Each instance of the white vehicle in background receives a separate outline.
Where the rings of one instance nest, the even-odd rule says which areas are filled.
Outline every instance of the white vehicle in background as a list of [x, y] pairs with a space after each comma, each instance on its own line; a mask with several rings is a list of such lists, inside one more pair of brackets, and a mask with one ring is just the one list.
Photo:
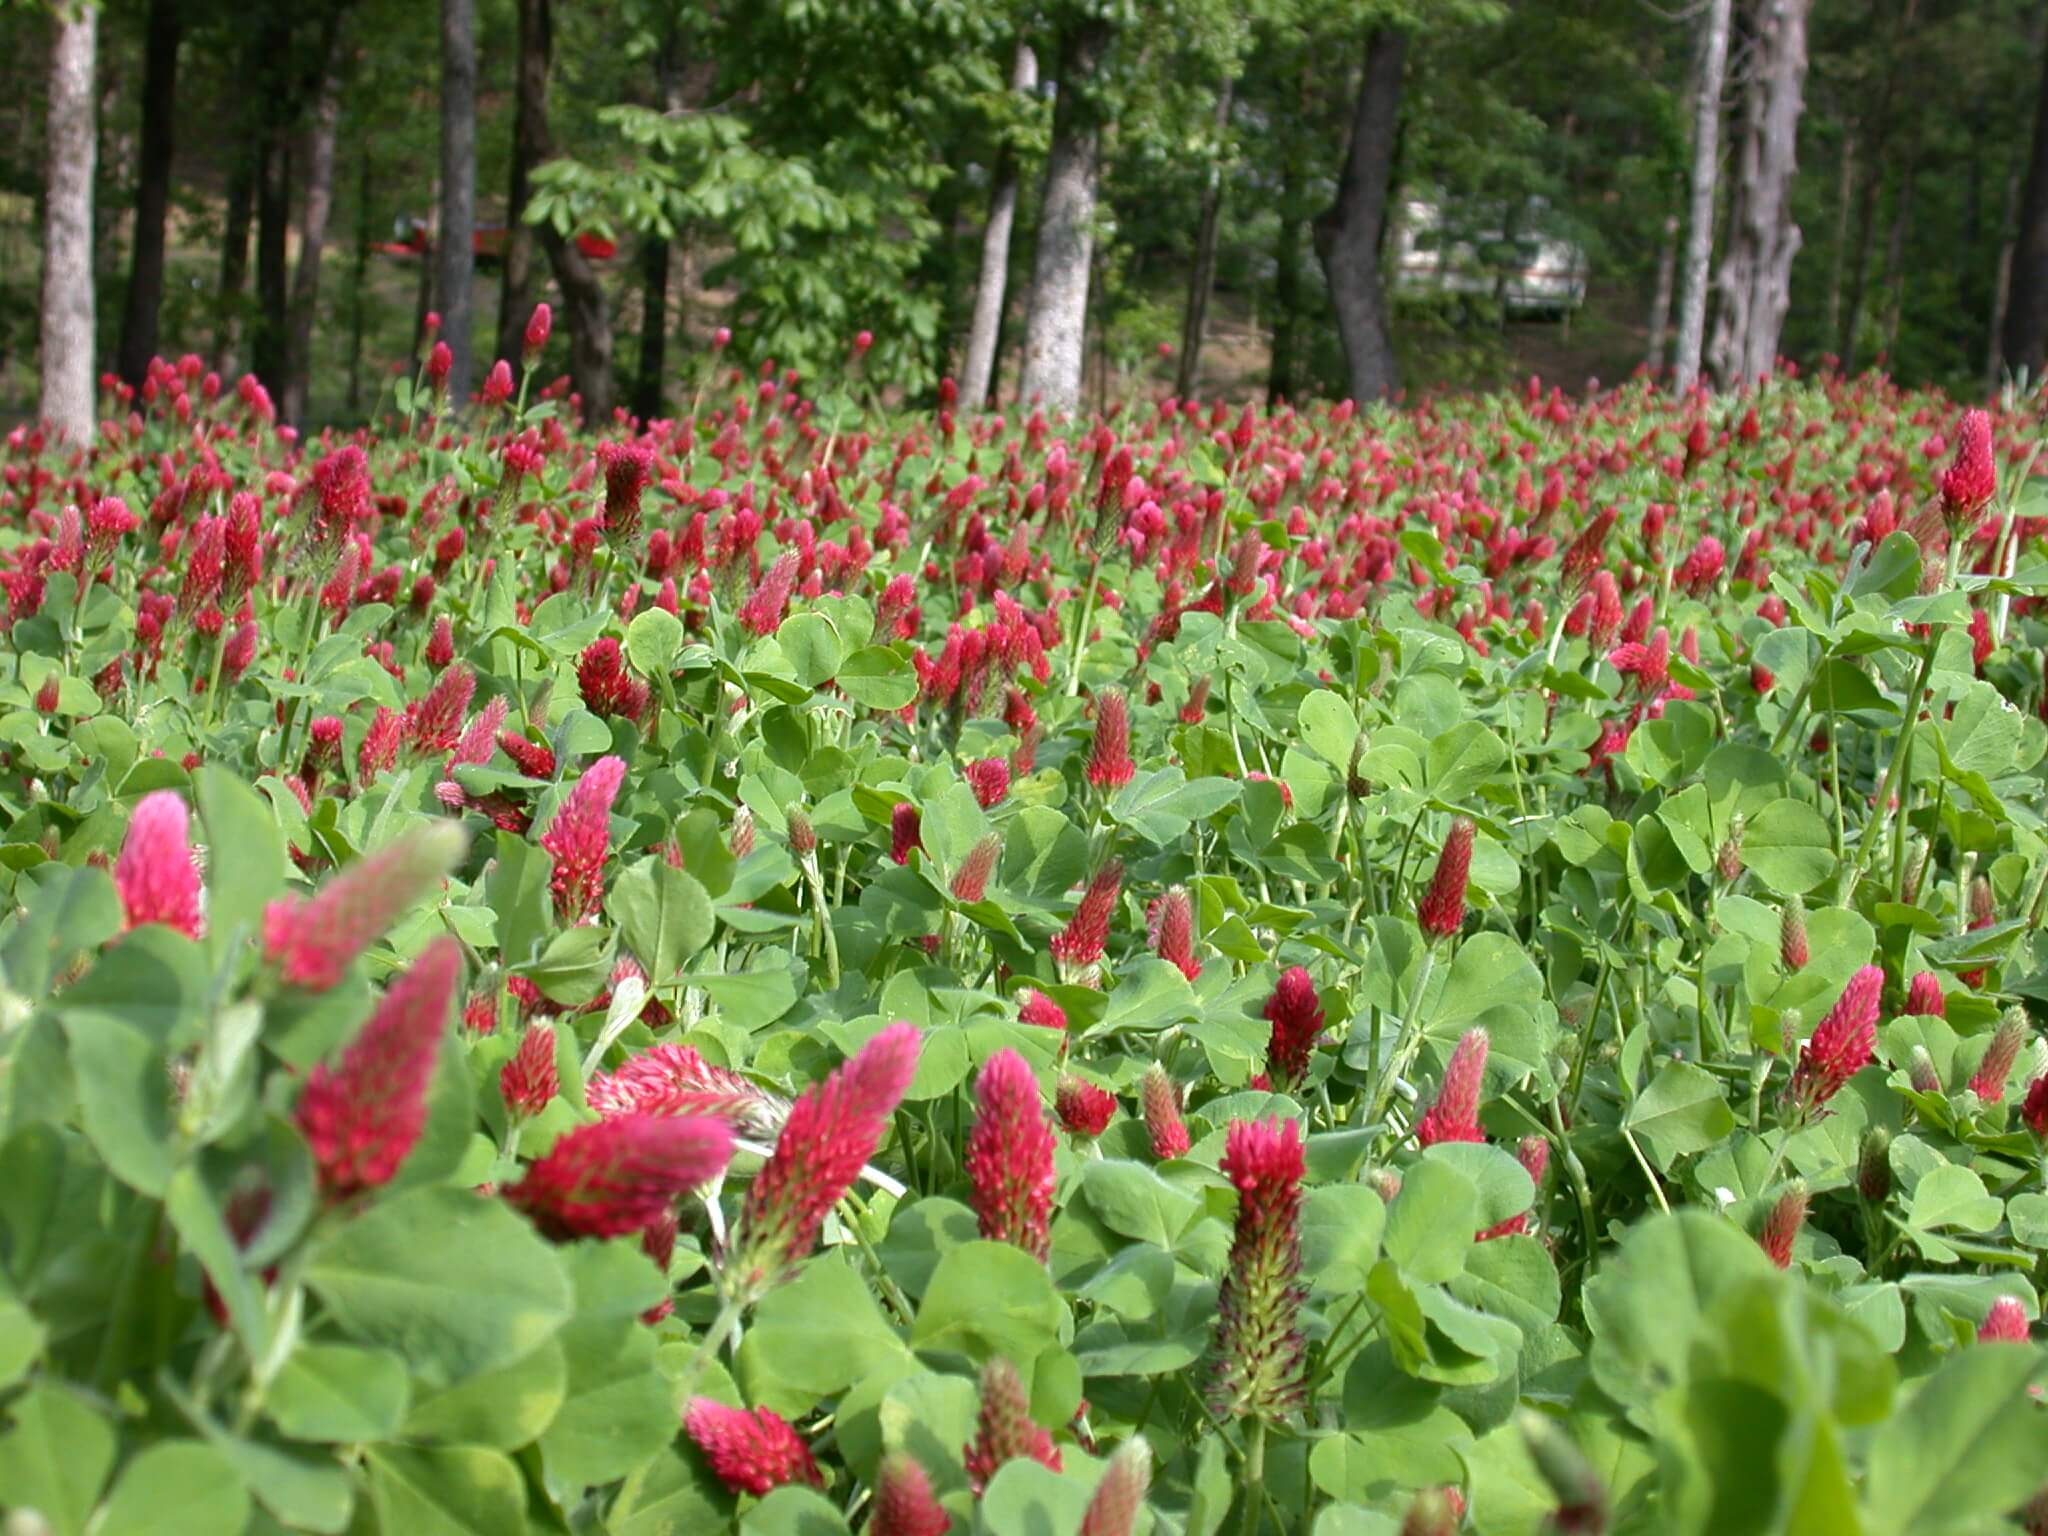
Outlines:
[[1588, 263], [1584, 247], [1541, 229], [1544, 211], [1540, 203], [1528, 206], [1511, 234], [1503, 231], [1493, 213], [1471, 222], [1448, 217], [1442, 204], [1409, 198], [1399, 204], [1393, 237], [1393, 286], [1397, 293], [1493, 299], [1507, 318], [1546, 317], [1565, 318], [1585, 303]]

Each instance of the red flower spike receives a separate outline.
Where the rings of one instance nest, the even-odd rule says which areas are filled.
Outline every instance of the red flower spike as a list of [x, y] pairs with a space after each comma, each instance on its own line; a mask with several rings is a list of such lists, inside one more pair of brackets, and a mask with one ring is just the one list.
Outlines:
[[597, 908], [602, 900], [604, 867], [609, 851], [609, 816], [627, 769], [622, 758], [606, 755], [586, 770], [561, 804], [539, 844], [554, 858], [550, 884], [557, 912], [564, 922], [572, 924]]
[[1267, 1058], [1267, 1073], [1274, 1090], [1290, 1093], [1306, 1079], [1310, 1059], [1324, 1026], [1325, 1017], [1312, 976], [1304, 967], [1295, 966], [1282, 973], [1263, 1013], [1272, 1026]]
[[1049, 947], [1055, 959], [1077, 969], [1102, 959], [1117, 903], [1123, 871], [1122, 860], [1112, 858], [1094, 873], [1065, 929], [1050, 940]]
[[910, 850], [921, 847], [921, 817], [918, 808], [907, 801], [893, 807], [891, 819], [891, 858], [898, 866], [907, 864]]
[[1466, 1032], [1455, 1047], [1436, 1100], [1417, 1123], [1417, 1143], [1424, 1148], [1443, 1142], [1483, 1142], [1485, 1138], [1477, 1119], [1490, 1040], [1484, 1027], [1476, 1027]]
[[504, 1192], [506, 1200], [525, 1211], [542, 1234], [557, 1243], [585, 1237], [608, 1238], [640, 1233], [664, 1217], [680, 1196], [719, 1177], [732, 1155], [731, 1130], [721, 1122], [703, 1117], [680, 1118], [652, 1115], [624, 1115], [577, 1127], [560, 1136], [546, 1155], [529, 1165], [522, 1180]]
[[1787, 1269], [1792, 1264], [1794, 1246], [1806, 1220], [1809, 1203], [1809, 1192], [1804, 1182], [1795, 1180], [1778, 1198], [1768, 1214], [1756, 1240], [1777, 1267]]
[[174, 790], [157, 790], [146, 795], [135, 805], [113, 874], [124, 912], [124, 928], [159, 922], [193, 939], [201, 934], [201, 881], [188, 839], [189, 817], [184, 801]]
[[1214, 1375], [1207, 1394], [1211, 1410], [1221, 1418], [1281, 1419], [1300, 1405], [1303, 1395], [1306, 1344], [1298, 1323], [1306, 1292], [1299, 1282], [1301, 1263], [1300, 1232], [1304, 1151], [1299, 1122], [1274, 1119], [1260, 1122], [1232, 1121], [1220, 1167], [1238, 1193], [1233, 1246], [1218, 1298]]
[[1092, 1139], [1100, 1136], [1115, 1115], [1117, 1099], [1105, 1089], [1077, 1078], [1070, 1077], [1062, 1080], [1056, 1093], [1055, 1108], [1063, 1127], [1070, 1133]]
[[1184, 1156], [1192, 1144], [1181, 1113], [1179, 1092], [1163, 1067], [1155, 1063], [1144, 1076], [1141, 1087], [1141, 1098], [1145, 1122], [1154, 1156], [1162, 1161]]
[[[1536, 1193], [1540, 1196], [1550, 1157], [1550, 1143], [1546, 1137], [1532, 1135], [1520, 1139], [1516, 1153], [1517, 1159], [1530, 1177]], [[1516, 1234], [1525, 1234], [1530, 1230], [1531, 1212], [1524, 1211], [1516, 1214], [1477, 1234], [1478, 1242]]]
[[955, 900], [970, 905], [983, 900], [989, 880], [993, 874], [1003, 849], [1002, 834], [991, 832], [980, 839], [971, 847], [952, 879], [950, 889]]
[[1004, 758], [996, 757], [977, 760], [965, 766], [964, 775], [978, 803], [985, 809], [992, 809], [1006, 799], [1010, 787], [1011, 773], [1009, 764]]
[[1884, 978], [1881, 968], [1867, 965], [1853, 975], [1836, 1003], [1801, 1048], [1787, 1096], [1797, 1112], [1809, 1114], [1829, 1101], [1872, 1057]]
[[1067, 1026], [1067, 1018], [1063, 1009], [1044, 993], [1031, 988], [1023, 988], [1018, 994], [1020, 1023], [1064, 1031]]
[[1945, 1016], [1945, 998], [1939, 977], [1931, 971], [1923, 971], [1915, 975], [1910, 982], [1904, 1012], [1914, 1015]]
[[1099, 788], [1114, 789], [1127, 783], [1135, 776], [1136, 768], [1130, 753], [1129, 697], [1122, 689], [1106, 689], [1095, 698], [1095, 725], [1086, 775], [1089, 782]]
[[1191, 899], [1186, 887], [1175, 885], [1154, 901], [1147, 911], [1148, 941], [1155, 954], [1175, 965], [1190, 982], [1201, 975], [1202, 964], [1194, 952], [1194, 917]]
[[1978, 1329], [1977, 1338], [1980, 1343], [2002, 1342], [2027, 1343], [2030, 1336], [2030, 1326], [2024, 1305], [2017, 1297], [2003, 1294], [1994, 1301], [1984, 1321]]
[[1418, 907], [1418, 922], [1427, 940], [1432, 942], [1456, 936], [1462, 927], [1465, 913], [1465, 899], [1475, 832], [1474, 824], [1467, 818], [1458, 818], [1453, 823], [1442, 849], [1429, 886]]
[[345, 868], [308, 900], [289, 897], [272, 902], [264, 913], [264, 953], [286, 983], [313, 991], [328, 991], [340, 981], [349, 963], [454, 867], [467, 841], [459, 826], [445, 821], [405, 834]]
[[1981, 1101], [1988, 1104], [2003, 1101], [2007, 1081], [2014, 1066], [2030, 1039], [2024, 1008], [2016, 1007], [2007, 1009], [2000, 1019], [1978, 1068], [1969, 1083], [1970, 1091]]
[[730, 1294], [756, 1298], [810, 1254], [827, 1213], [844, 1195], [878, 1147], [916, 1069], [921, 1039], [915, 1026], [901, 1020], [878, 1033], [826, 1081], [804, 1093], [791, 1108], [772, 1155], [749, 1188], [722, 1267], [721, 1279]]
[[512, 1059], [500, 1071], [500, 1091], [508, 1113], [521, 1118], [538, 1116], [553, 1099], [558, 1090], [555, 1032], [551, 1026], [540, 1024], [529, 1027]]
[[651, 449], [637, 444], [607, 442], [598, 447], [598, 461], [606, 484], [602, 518], [606, 541], [616, 548], [629, 549], [637, 545], [640, 533], [642, 495], [651, 478], [654, 454]]
[[1943, 517], [1955, 537], [1973, 528], [1997, 491], [1997, 470], [1993, 451], [1991, 422], [1988, 413], [1978, 408], [1966, 412], [1960, 428], [1956, 458], [1939, 478]]
[[458, 745], [462, 724], [477, 686], [475, 676], [467, 665], [453, 665], [443, 672], [426, 696], [409, 705], [406, 713], [408, 738], [413, 749], [424, 755], [440, 755], [451, 751]]
[[2032, 1081], [2022, 1102], [2021, 1117], [2037, 1137], [2048, 1138], [2048, 1073]]
[[763, 1496], [780, 1486], [800, 1484], [822, 1489], [826, 1483], [811, 1453], [794, 1427], [771, 1410], [737, 1408], [698, 1396], [686, 1408], [682, 1426], [702, 1453], [715, 1476], [733, 1493]]
[[336, 1060], [318, 1064], [309, 1073], [293, 1116], [311, 1151], [323, 1192], [334, 1201], [388, 1184], [418, 1140], [425, 1126], [428, 1092], [462, 969], [461, 947], [450, 937], [435, 939], [385, 993], [371, 1017]]
[[672, 1042], [655, 1045], [628, 1058], [615, 1072], [593, 1072], [585, 1090], [589, 1107], [604, 1117], [636, 1113], [678, 1116], [708, 1116], [725, 1121], [737, 1131], [761, 1138], [778, 1135], [788, 1111], [788, 1104], [738, 1073], [709, 1063], [695, 1047]]
[[1062, 1458], [1049, 1433], [1031, 1418], [1028, 1394], [1014, 1366], [1006, 1357], [992, 1354], [982, 1370], [977, 1438], [962, 1451], [971, 1488], [978, 1498], [1000, 1467], [1014, 1459], [1031, 1459], [1056, 1472], [1061, 1470]]
[[971, 1185], [970, 1202], [978, 1215], [982, 1237], [1015, 1245], [1042, 1262], [1050, 1255], [1049, 1223], [1055, 1183], [1055, 1136], [1043, 1112], [1037, 1080], [1029, 1064], [1016, 1051], [1005, 1049], [994, 1054], [983, 1067], [975, 1084], [977, 1115], [964, 1150], [963, 1163]]
[[1400, 1536], [1456, 1536], [1463, 1506], [1452, 1503], [1456, 1491], [1448, 1488], [1425, 1489], [1417, 1494], [1400, 1528]]
[[923, 1468], [908, 1452], [898, 1451], [887, 1454], [880, 1463], [873, 1507], [866, 1528], [866, 1536], [946, 1536], [951, 1524], [951, 1516], [939, 1503]]
[[1079, 1531], [1079, 1536], [1132, 1536], [1151, 1477], [1151, 1454], [1148, 1442], [1139, 1434], [1122, 1445], [1111, 1459], [1087, 1506]]

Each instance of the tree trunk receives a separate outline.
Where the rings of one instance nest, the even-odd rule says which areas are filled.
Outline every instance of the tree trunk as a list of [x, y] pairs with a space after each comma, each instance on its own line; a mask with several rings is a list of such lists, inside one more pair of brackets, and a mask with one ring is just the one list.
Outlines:
[[95, 95], [97, 9], [80, 6], [73, 15], [55, 18], [48, 68], [47, 147], [40, 343], [40, 414], [52, 426], [82, 444], [90, 440], [95, 424], [95, 311], [92, 262], [94, 169], [96, 156]]
[[1175, 386], [1175, 394], [1184, 400], [1194, 394], [1206, 323], [1206, 313], [1214, 283], [1222, 205], [1225, 146], [1236, 81], [1227, 77], [1217, 95], [1214, 123], [1216, 142], [1201, 201], [1194, 267], [1189, 286]]
[[[1899, 89], [1911, 34], [1915, 25], [1919, 0], [1906, 0], [1890, 40], [1886, 69], [1874, 106], [1866, 120], [1869, 162], [1858, 204], [1854, 254], [1848, 277], [1846, 303], [1837, 345], [1845, 374], [1854, 372], [1857, 362], [1866, 294], [1876, 243], [1877, 209], [1890, 165], [1889, 142], [1894, 123], [1893, 104]], [[1874, 29], [1883, 0], [1873, 0], [1870, 22]]]
[[341, 107], [340, 55], [335, 27], [325, 41], [323, 69], [315, 97], [308, 140], [306, 180], [301, 222], [299, 257], [290, 289], [284, 377], [279, 404], [284, 419], [296, 425], [303, 423], [307, 407], [321, 263], [333, 204], [336, 141]]
[[2013, 370], [2026, 369], [2037, 379], [2048, 362], [2048, 51], [2044, 51], [2043, 81], [2037, 97], [2034, 132], [2011, 263], [2011, 295], [2003, 329], [2002, 367]]
[[239, 371], [239, 354], [243, 333], [243, 299], [249, 260], [249, 237], [258, 154], [252, 146], [244, 145], [235, 154], [226, 190], [222, 251], [216, 300], [218, 312], [214, 348], [215, 367], [226, 377]]
[[572, 381], [581, 398], [585, 423], [595, 430], [611, 417], [613, 384], [611, 324], [607, 302], [596, 272], [578, 246], [549, 225], [541, 225], [537, 232], [563, 295], [571, 346], [570, 368]]
[[290, 142], [282, 122], [274, 122], [266, 130], [257, 177], [256, 287], [258, 308], [251, 343], [251, 369], [273, 391], [282, 384], [286, 372], [285, 351], [289, 275], [287, 261], [291, 180]]
[[1825, 335], [1832, 340], [1840, 336], [1840, 321], [1851, 206], [1854, 200], [1854, 173], [1856, 153], [1856, 134], [1853, 125], [1845, 129], [1841, 151], [1836, 203], [1836, 222], [1832, 241]]
[[518, 365], [522, 356], [524, 331], [534, 303], [533, 231], [524, 218], [530, 195], [532, 169], [547, 152], [546, 106], [551, 39], [551, 20], [547, 0], [518, 0], [517, 49], [514, 120], [506, 221], [507, 228], [500, 289], [496, 355]]
[[668, 295], [671, 261], [671, 243], [655, 234], [643, 237], [642, 255], [643, 307], [638, 364], [630, 410], [645, 423], [661, 415], [668, 318]]
[[359, 159], [355, 237], [350, 292], [350, 336], [347, 395], [347, 411], [352, 419], [361, 413], [362, 362], [367, 318], [367, 292], [372, 240], [371, 185], [371, 158], [366, 145]]
[[1790, 297], [1790, 269], [1801, 240], [1789, 197], [1796, 168], [1797, 133], [1806, 67], [1806, 17], [1810, 0], [1760, 0], [1755, 20], [1752, 71], [1743, 95], [1741, 139], [1736, 149], [1737, 201], [1715, 286], [1719, 299], [1709, 357], [1723, 384], [1751, 383], [1772, 369]]
[[1347, 361], [1352, 398], [1362, 402], [1389, 398], [1398, 388], [1398, 370], [1389, 332], [1379, 259], [1394, 157], [1407, 38], [1394, 28], [1378, 27], [1368, 37], [1362, 83], [1356, 101], [1351, 135], [1334, 205], [1315, 221], [1315, 245], [1326, 276]]
[[1714, 241], [1714, 213], [1717, 191], [1721, 99], [1725, 77], [1731, 14], [1730, 0], [1710, 0], [1701, 36], [1694, 96], [1694, 119], [1684, 257], [1680, 277], [1679, 315], [1673, 373], [1673, 389], [1681, 395], [1692, 390], [1699, 376], [1705, 330], [1708, 282]]
[[1902, 182], [1887, 240], [1884, 278], [1885, 302], [1882, 329], [1887, 366], [1893, 366], [1908, 274], [1905, 265], [1905, 252], [1910, 230], [1915, 194], [1918, 147], [1910, 149], [1902, 167]]
[[[1020, 183], [1019, 161], [1013, 148], [1005, 142], [997, 156], [961, 382], [961, 400], [974, 412], [994, 404], [993, 391], [996, 358], [1007, 289], [1010, 247]], [[1010, 81], [1012, 93], [1023, 95], [1034, 91], [1038, 82], [1036, 52], [1021, 42], [1016, 49]]]
[[1677, 251], [1681, 222], [1675, 214], [1667, 216], [1659, 249], [1648, 330], [1646, 364], [1653, 378], [1663, 371], [1670, 334]]
[[1058, 68], [1058, 93], [1037, 230], [1020, 391], [1025, 403], [1036, 399], [1051, 411], [1068, 411], [1079, 405], [1085, 359], [1084, 342], [1100, 159], [1101, 118], [1091, 93], [1113, 35], [1108, 23], [1091, 20], [1072, 26], [1062, 37]]
[[1284, 170], [1278, 235], [1276, 240], [1273, 333], [1267, 395], [1269, 409], [1292, 398], [1294, 391], [1296, 337], [1301, 283], [1301, 222], [1293, 206], [1299, 194], [1299, 170], [1291, 159]]
[[441, 179], [436, 284], [442, 322], [441, 335], [450, 348], [452, 362], [447, 384], [448, 398], [459, 406], [466, 401], [472, 385], [474, 240], [476, 217], [476, 95], [475, 0], [441, 0], [440, 155]]
[[171, 181], [176, 94], [176, 73], [183, 23], [178, 0], [151, 0], [147, 20], [142, 91], [139, 160], [130, 273], [125, 301], [118, 364], [120, 375], [132, 384], [140, 384], [158, 347], [159, 319], [165, 276], [165, 226]]

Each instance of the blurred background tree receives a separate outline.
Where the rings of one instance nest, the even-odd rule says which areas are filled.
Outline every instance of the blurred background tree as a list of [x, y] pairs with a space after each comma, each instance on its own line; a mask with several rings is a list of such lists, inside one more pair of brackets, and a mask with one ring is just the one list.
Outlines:
[[[547, 362], [595, 417], [684, 407], [712, 357], [866, 380], [915, 401], [964, 376], [967, 400], [1103, 403], [1130, 389], [1271, 400], [1501, 383], [1534, 372], [1570, 386], [1671, 363], [1685, 287], [1689, 175], [1702, 121], [1718, 130], [1701, 168], [1711, 213], [1707, 365], [1783, 352], [1977, 393], [2048, 353], [2048, 104], [2041, 104], [2045, 0], [1732, 0], [1723, 87], [1696, 111], [1707, 0], [1672, 9], [1625, 0], [751, 0], [438, 0], [105, 0], [96, 6], [14, 3], [0, 16], [0, 408], [19, 418], [44, 406], [40, 352], [139, 382], [152, 353], [196, 353], [226, 373], [257, 370], [289, 418], [310, 425], [362, 419], [393, 373], [416, 367], [436, 310], [477, 378], [516, 348], [535, 300], [557, 309]], [[1584, 260], [1585, 303], [1536, 317], [1486, 285], [1412, 280], [1420, 209], [1444, 258], [1461, 243], [1497, 274], [1545, 241]], [[1759, 332], [1731, 300], [1759, 206], [1771, 220], [1762, 248], [1793, 258]], [[1750, 124], [1766, 98], [1777, 102], [1785, 198], [1764, 198]], [[1804, 26], [1805, 68], [1789, 71], [1773, 43], [1792, 4]], [[89, 92], [79, 91], [79, 27], [95, 33]]]

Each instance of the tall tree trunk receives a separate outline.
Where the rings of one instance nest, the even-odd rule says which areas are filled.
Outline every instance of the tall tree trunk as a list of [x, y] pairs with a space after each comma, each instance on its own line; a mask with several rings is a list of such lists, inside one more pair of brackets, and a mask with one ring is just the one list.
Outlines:
[[1987, 350], [1984, 380], [1987, 395], [1997, 391], [2004, 368], [2004, 328], [2010, 302], [2012, 273], [2015, 254], [2014, 226], [2019, 203], [2020, 183], [2019, 171], [2016, 165], [2006, 180], [2000, 223], [2001, 239], [1994, 274], [1991, 317], [1987, 332]]
[[524, 219], [530, 196], [532, 170], [546, 152], [547, 136], [546, 114], [547, 78], [551, 48], [551, 20], [547, 0], [518, 0], [514, 119], [497, 333], [496, 356], [518, 364], [522, 354], [524, 331], [534, 303], [535, 274], [533, 268], [534, 232]]
[[1714, 218], [1719, 170], [1719, 133], [1731, 18], [1730, 0], [1711, 0], [1703, 25], [1697, 61], [1686, 236], [1681, 272], [1677, 336], [1673, 372], [1673, 389], [1681, 395], [1693, 389], [1700, 373], [1705, 327], [1709, 273], [1714, 241]]
[[1278, 234], [1276, 239], [1273, 330], [1267, 393], [1269, 409], [1289, 400], [1294, 395], [1295, 357], [1301, 283], [1302, 223], [1295, 206], [1299, 196], [1300, 178], [1298, 166], [1290, 155], [1283, 171]]
[[360, 156], [349, 313], [350, 336], [347, 395], [347, 411], [351, 418], [359, 416], [361, 409], [362, 362], [367, 319], [367, 295], [373, 226], [371, 208], [371, 157], [366, 143]]
[[1884, 275], [1885, 302], [1882, 323], [1886, 366], [1893, 366], [1908, 274], [1905, 263], [1905, 253], [1911, 226], [1916, 184], [1917, 149], [1916, 145], [1909, 148], [1902, 167], [1902, 181], [1887, 239]]
[[171, 181], [176, 95], [176, 74], [183, 24], [179, 0], [151, 0], [147, 18], [134, 233], [118, 360], [119, 374], [134, 385], [140, 383], [158, 347], [159, 319], [165, 276], [165, 227]]
[[1407, 38], [1392, 27], [1376, 27], [1368, 37], [1362, 83], [1356, 100], [1350, 141], [1333, 206], [1315, 221], [1316, 251], [1325, 272], [1347, 360], [1351, 395], [1360, 402], [1389, 398], [1398, 388], [1398, 369], [1390, 338], [1380, 266], [1380, 253], [1393, 166]]
[[[993, 404], [992, 389], [1007, 288], [1011, 241], [1021, 177], [1015, 148], [1005, 142], [998, 154], [992, 180], [989, 211], [983, 234], [979, 271], [961, 379], [961, 398], [974, 412]], [[1009, 80], [1012, 93], [1022, 95], [1036, 90], [1038, 61], [1030, 45], [1018, 43]]]
[[[1847, 294], [1837, 346], [1845, 373], [1853, 373], [1858, 362], [1864, 308], [1876, 244], [1878, 206], [1891, 164], [1890, 139], [1895, 123], [1893, 105], [1899, 91], [1920, 0], [1906, 0], [1890, 38], [1885, 73], [1866, 124], [1868, 163], [1856, 212], [1856, 233], [1847, 283]], [[1883, 0], [1873, 0], [1870, 21], [1874, 29]]]
[[671, 242], [664, 238], [652, 234], [642, 238], [642, 319], [638, 362], [630, 410], [644, 422], [661, 415], [668, 318], [668, 296], [671, 262]]
[[2033, 138], [2011, 263], [2011, 295], [2003, 329], [2002, 366], [2013, 370], [2026, 369], [2037, 379], [2048, 364], [2048, 50], [2044, 50], [2043, 80], [2037, 97]]
[[98, 8], [82, 5], [55, 18], [48, 68], [47, 146], [40, 344], [40, 414], [51, 426], [82, 443], [91, 439], [95, 419], [95, 311], [93, 277], [93, 190], [96, 153], [95, 79]]
[[452, 361], [447, 385], [449, 398], [459, 405], [466, 400], [472, 384], [474, 240], [476, 217], [476, 93], [475, 0], [441, 0], [440, 154], [441, 196], [437, 253], [437, 291], [442, 319], [442, 336], [451, 349]]
[[1107, 23], [1090, 19], [1070, 27], [1062, 37], [1058, 66], [1058, 92], [1036, 237], [1020, 393], [1026, 403], [1038, 399], [1052, 412], [1077, 408], [1083, 383], [1085, 330], [1093, 249], [1093, 224], [1099, 183], [1101, 120], [1093, 95], [1097, 76], [1114, 34]]
[[1656, 266], [1646, 352], [1646, 364], [1653, 378], [1663, 371], [1670, 335], [1677, 252], [1681, 222], [1674, 213], [1666, 218]]
[[245, 143], [234, 152], [225, 197], [221, 258], [216, 298], [217, 315], [213, 365], [224, 375], [234, 375], [240, 368], [240, 351], [243, 335], [243, 306], [249, 260], [249, 240], [258, 154], [254, 147]]
[[337, 24], [332, 24], [323, 43], [323, 66], [314, 101], [308, 138], [306, 180], [301, 222], [299, 255], [289, 294], [284, 380], [279, 403], [284, 419], [296, 425], [304, 422], [308, 399], [321, 264], [333, 203], [336, 141], [341, 107], [340, 54]]
[[1852, 125], [1845, 129], [1840, 157], [1836, 202], [1836, 218], [1831, 250], [1825, 334], [1832, 343], [1840, 334], [1840, 321], [1851, 207], [1854, 200], [1856, 144], [1856, 130]]
[[275, 388], [282, 383], [285, 372], [286, 315], [288, 306], [288, 248], [291, 171], [290, 142], [282, 122], [273, 122], [266, 132], [258, 174], [257, 191], [256, 284], [258, 305], [257, 322], [251, 341], [251, 368], [266, 385]]
[[1218, 93], [1213, 124], [1216, 142], [1201, 201], [1194, 267], [1189, 286], [1174, 393], [1185, 400], [1194, 392], [1206, 325], [1206, 312], [1214, 285], [1224, 185], [1223, 171], [1228, 129], [1236, 81], [1226, 77]]
[[1790, 269], [1802, 238], [1792, 215], [1791, 186], [1796, 170], [1797, 128], [1803, 105], [1808, 0], [1760, 0], [1754, 19], [1753, 62], [1742, 105], [1742, 133], [1736, 156], [1738, 198], [1715, 287], [1719, 298], [1709, 358], [1723, 384], [1751, 383], [1772, 368], [1790, 298]]

